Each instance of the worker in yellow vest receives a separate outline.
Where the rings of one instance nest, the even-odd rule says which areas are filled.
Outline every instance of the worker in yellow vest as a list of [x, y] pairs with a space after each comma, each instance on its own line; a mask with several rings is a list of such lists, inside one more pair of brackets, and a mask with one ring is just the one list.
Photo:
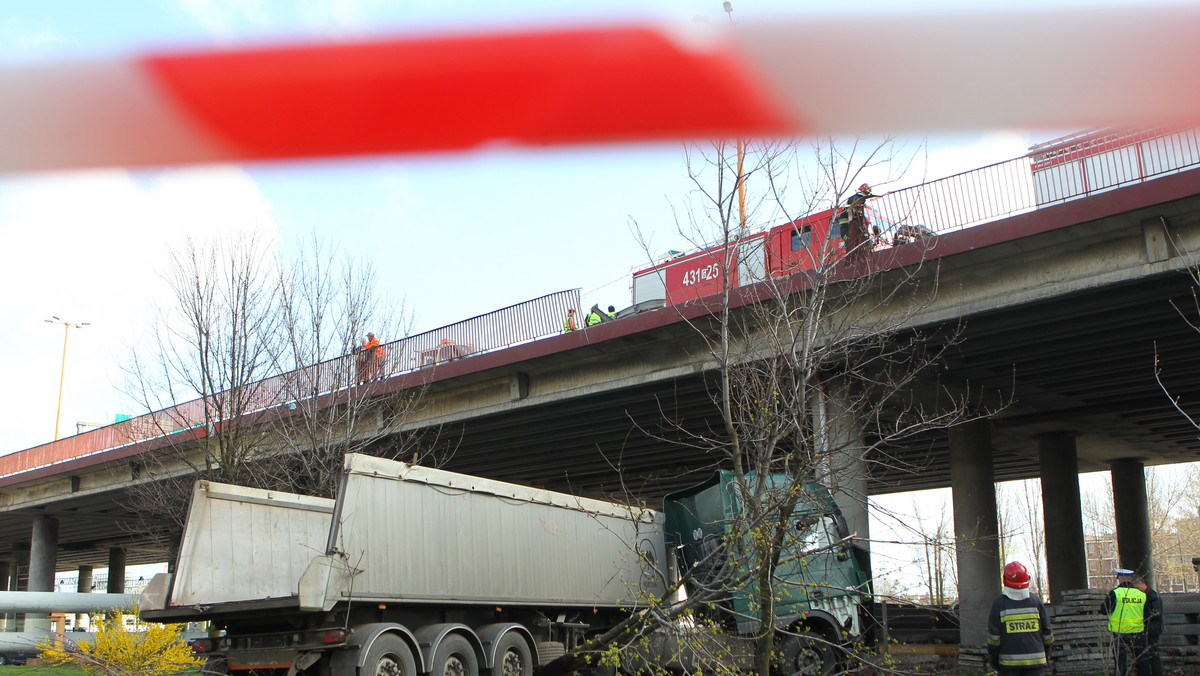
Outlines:
[[1117, 575], [1118, 585], [1109, 594], [1101, 606], [1101, 612], [1108, 616], [1108, 627], [1113, 636], [1116, 652], [1115, 675], [1120, 676], [1151, 676], [1149, 661], [1145, 657], [1147, 648], [1146, 623], [1147, 595], [1135, 586], [1140, 578], [1130, 569], [1119, 568], [1114, 571]]

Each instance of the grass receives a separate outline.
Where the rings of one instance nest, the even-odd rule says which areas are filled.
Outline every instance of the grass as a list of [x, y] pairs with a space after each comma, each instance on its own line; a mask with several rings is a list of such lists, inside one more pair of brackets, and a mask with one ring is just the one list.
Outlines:
[[[80, 667], [71, 665], [2, 665], [0, 669], [0, 676], [87, 676], [87, 672]], [[189, 670], [187, 671], [179, 672], [179, 676], [200, 676], [198, 671]]]
[[70, 665], [5, 665], [0, 667], [0, 676], [86, 676], [86, 672], [81, 667]]

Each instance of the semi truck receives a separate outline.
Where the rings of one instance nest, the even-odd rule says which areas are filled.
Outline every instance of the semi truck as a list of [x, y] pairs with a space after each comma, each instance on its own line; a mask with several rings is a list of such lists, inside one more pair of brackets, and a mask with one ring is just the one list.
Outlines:
[[[156, 622], [209, 622], [209, 637], [192, 642], [213, 668], [232, 671], [277, 669], [320, 676], [479, 676], [526, 676], [670, 594], [680, 570], [713, 563], [739, 507], [729, 472], [719, 472], [702, 484], [666, 496], [663, 512], [570, 495], [359, 454], [347, 454], [336, 498], [330, 499], [203, 481], [197, 481], [173, 572], [155, 576], [138, 601], [142, 617]], [[780, 566], [782, 598], [778, 628], [796, 640], [780, 673], [823, 674], [833, 670], [832, 646], [860, 637], [867, 579], [847, 543], [846, 525], [828, 492], [814, 483], [814, 499], [799, 506], [794, 521], [808, 555]], [[748, 587], [703, 610], [733, 638], [755, 629], [755, 612]]]

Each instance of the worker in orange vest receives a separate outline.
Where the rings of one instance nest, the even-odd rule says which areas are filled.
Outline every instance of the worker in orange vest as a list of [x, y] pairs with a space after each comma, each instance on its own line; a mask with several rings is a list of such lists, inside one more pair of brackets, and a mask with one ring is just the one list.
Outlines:
[[360, 374], [360, 382], [367, 380], [373, 380], [382, 376], [382, 362], [384, 354], [384, 349], [379, 341], [374, 334], [369, 332], [367, 339], [363, 341], [362, 347], [363, 361], [365, 361], [366, 368], [364, 373]]

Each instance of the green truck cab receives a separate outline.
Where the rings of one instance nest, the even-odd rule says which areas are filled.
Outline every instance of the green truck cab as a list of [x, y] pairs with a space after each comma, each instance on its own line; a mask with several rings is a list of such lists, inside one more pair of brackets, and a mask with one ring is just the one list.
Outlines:
[[[765, 496], [758, 504], [768, 504], [776, 497], [783, 498], [790, 486], [801, 494], [789, 519], [790, 527], [775, 576], [776, 628], [780, 631], [779, 650], [783, 661], [793, 667], [780, 669], [782, 673], [819, 674], [831, 672], [840, 646], [862, 639], [870, 598], [868, 576], [852, 543], [844, 518], [827, 488], [812, 480], [798, 487], [790, 475], [776, 474], [768, 478]], [[725, 591], [717, 601], [706, 605], [702, 612], [734, 633], [747, 634], [757, 631], [761, 623], [757, 580], [739, 568], [738, 559], [754, 552], [754, 538], [749, 534], [734, 473], [723, 469], [701, 484], [666, 495], [664, 503], [666, 549], [675, 551], [679, 571], [695, 573], [685, 587], [690, 595], [716, 580], [724, 579]]]

